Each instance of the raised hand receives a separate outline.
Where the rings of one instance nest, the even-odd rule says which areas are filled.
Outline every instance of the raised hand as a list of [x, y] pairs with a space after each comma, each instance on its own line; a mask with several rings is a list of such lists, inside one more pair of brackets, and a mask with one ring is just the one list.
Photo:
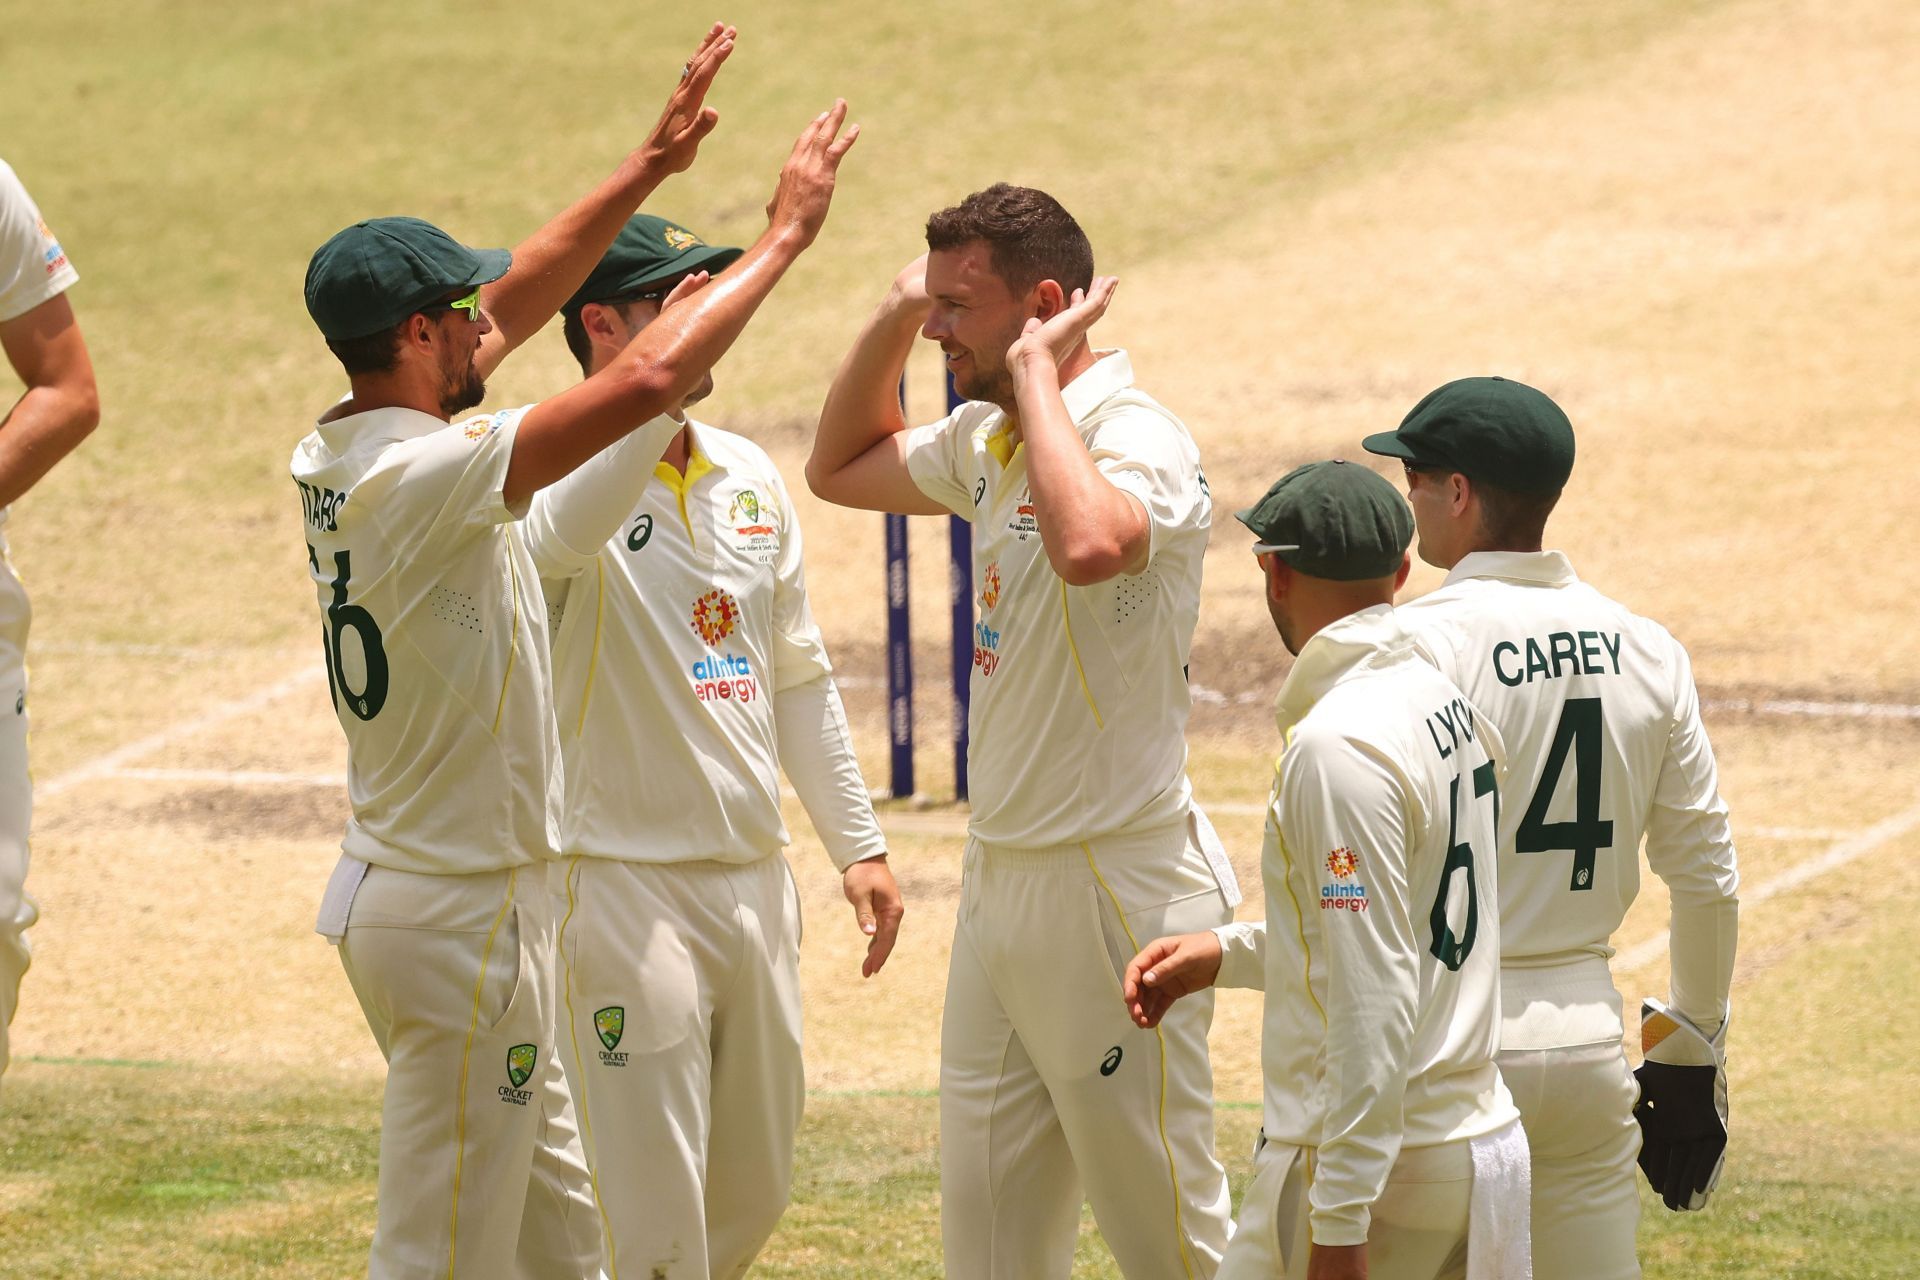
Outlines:
[[848, 111], [844, 100], [836, 100], [834, 107], [816, 117], [798, 139], [780, 175], [776, 189], [766, 208], [771, 227], [795, 234], [803, 247], [812, 243], [824, 223], [830, 205], [840, 161], [858, 138], [860, 127], [857, 123], [839, 136]]
[[1036, 317], [1027, 321], [1021, 335], [1008, 349], [1006, 359], [1009, 370], [1018, 377], [1029, 360], [1045, 359], [1057, 367], [1085, 337], [1093, 325], [1105, 314], [1117, 287], [1117, 277], [1095, 277], [1090, 290], [1075, 289], [1063, 309], [1044, 321]]
[[733, 50], [736, 28], [716, 22], [682, 70], [680, 78], [670, 95], [660, 118], [638, 150], [643, 161], [659, 173], [680, 173], [692, 165], [700, 142], [713, 130], [719, 117], [716, 110], [705, 105], [705, 96], [719, 68]]
[[708, 283], [711, 277], [709, 271], [701, 270], [691, 273], [681, 278], [660, 302], [660, 309], [662, 313], [691, 297]]
[[1178, 998], [1211, 987], [1217, 979], [1222, 960], [1220, 937], [1210, 931], [1162, 938], [1149, 943], [1129, 962], [1122, 982], [1123, 995], [1133, 1022], [1144, 1028], [1156, 1027]]

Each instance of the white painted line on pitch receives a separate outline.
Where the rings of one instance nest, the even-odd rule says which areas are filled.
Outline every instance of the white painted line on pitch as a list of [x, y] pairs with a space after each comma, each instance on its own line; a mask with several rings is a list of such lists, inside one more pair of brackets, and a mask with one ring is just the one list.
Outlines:
[[1785, 716], [1920, 720], [1920, 705], [1853, 701], [1834, 702], [1792, 699], [1758, 699], [1703, 699], [1703, 710], [1737, 712]]
[[36, 799], [50, 798], [76, 786], [108, 776], [138, 759], [174, 742], [267, 706], [320, 677], [321, 671], [313, 664], [298, 672], [243, 698], [222, 705], [114, 749], [47, 782], [35, 786]]
[[[1739, 894], [1742, 911], [1790, 891], [1823, 874], [1837, 869], [1920, 827], [1920, 803], [1833, 844], [1824, 854], [1794, 866], [1751, 890], [1743, 889]], [[1642, 967], [1659, 958], [1667, 949], [1667, 937], [1663, 934], [1617, 953], [1613, 964], [1617, 972], [1628, 972]]]
[[124, 780], [236, 786], [271, 787], [304, 787], [346, 789], [348, 781], [345, 773], [290, 772], [273, 771], [123, 767], [110, 770], [105, 776]]

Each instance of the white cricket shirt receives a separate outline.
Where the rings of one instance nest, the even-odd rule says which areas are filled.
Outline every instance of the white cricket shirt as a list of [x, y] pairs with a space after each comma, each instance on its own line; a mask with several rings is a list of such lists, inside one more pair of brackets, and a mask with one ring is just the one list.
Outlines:
[[[12, 168], [0, 160], [0, 322], [15, 319], [71, 287], [78, 279], [77, 272]], [[6, 522], [8, 508], [0, 505], [0, 526]], [[19, 627], [25, 629], [24, 612]]]
[[[1686, 651], [1662, 626], [1636, 615], [1579, 580], [1563, 553], [1480, 552], [1463, 557], [1436, 591], [1401, 608], [1424, 653], [1497, 725], [1509, 752], [1512, 777], [1501, 812], [1501, 935], [1510, 997], [1504, 1048], [1545, 1048], [1615, 1039], [1621, 1035], [1618, 1004], [1603, 973], [1611, 942], [1638, 890], [1642, 839], [1649, 863], [1672, 890], [1673, 1004], [1711, 1034], [1724, 1020], [1734, 957], [1738, 878], [1730, 826]], [[1584, 966], [1593, 970], [1602, 994], [1592, 1001], [1532, 1000], [1553, 975], [1518, 972]]]
[[334, 708], [347, 737], [351, 816], [342, 850], [370, 864], [426, 874], [470, 874], [521, 865], [554, 856], [561, 783], [551, 702], [549, 649], [539, 582], [531, 561], [505, 526], [514, 518], [501, 493], [522, 409], [487, 414], [453, 424], [407, 408], [383, 408], [323, 422], [295, 448], [290, 469], [299, 493]]
[[1070, 586], [1055, 573], [1045, 552], [1028, 481], [1027, 456], [1005, 413], [989, 403], [966, 402], [943, 421], [909, 430], [905, 442], [910, 473], [921, 491], [971, 522], [978, 615], [971, 681], [969, 769], [972, 835], [989, 844], [1028, 848], [1050, 847], [1183, 820], [1190, 803], [1183, 736], [1191, 705], [1186, 673], [1212, 509], [1195, 442], [1181, 421], [1135, 386], [1128, 355], [1115, 349], [1062, 388], [1063, 402], [1104, 478], [1142, 503], [1150, 524], [1150, 559], [1144, 571], [1089, 586]]
[[705, 860], [742, 863], [765, 857], [790, 841], [780, 811], [779, 771], [782, 763], [837, 867], [885, 852], [820, 635], [807, 603], [800, 531], [785, 484], [767, 453], [747, 439], [697, 422], [690, 424], [690, 454], [685, 475], [658, 459], [681, 423], [659, 417], [537, 497], [521, 530], [559, 616], [555, 641], [556, 698], [566, 779], [562, 848], [569, 854], [654, 863]]
[[1310, 1193], [1312, 1239], [1321, 1244], [1357, 1244], [1366, 1240], [1371, 1212], [1403, 1147], [1421, 1147], [1493, 1133], [1519, 1114], [1494, 1064], [1499, 1016], [1496, 818], [1500, 741], [1457, 688], [1422, 660], [1391, 608], [1381, 604], [1334, 623], [1309, 640], [1279, 693], [1276, 714], [1284, 745], [1270, 796], [1263, 853], [1267, 920], [1216, 929], [1224, 947], [1218, 985], [1263, 987], [1264, 1132], [1268, 1140], [1318, 1149]]

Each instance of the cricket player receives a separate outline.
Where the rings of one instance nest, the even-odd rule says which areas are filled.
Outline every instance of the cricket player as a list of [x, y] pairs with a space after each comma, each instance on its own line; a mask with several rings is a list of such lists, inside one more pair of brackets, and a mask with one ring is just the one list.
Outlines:
[[[1482, 377], [1449, 382], [1420, 401], [1396, 430], [1367, 437], [1367, 449], [1403, 461], [1423, 559], [1449, 571], [1443, 586], [1400, 611], [1427, 655], [1497, 727], [1511, 754], [1512, 781], [1501, 810], [1502, 1070], [1520, 1108], [1532, 1146], [1534, 1263], [1540, 1277], [1609, 1280], [1637, 1276], [1635, 1155], [1670, 1208], [1699, 1207], [1717, 1174], [1726, 1139], [1721, 1055], [1737, 933], [1735, 850], [1687, 654], [1671, 634], [1581, 582], [1564, 553], [1542, 550], [1545, 524], [1572, 471], [1575, 437], [1566, 415], [1544, 393], [1516, 381]], [[1685, 1029], [1649, 1054], [1636, 1088], [1623, 1054], [1620, 997], [1609, 974], [1610, 941], [1637, 893], [1642, 840], [1649, 864], [1672, 891], [1670, 1026]]]
[[[825, 404], [807, 475], [816, 494], [843, 505], [910, 513], [955, 513], [972, 522], [979, 617], [970, 688], [972, 810], [943, 1020], [940, 1098], [943, 1232], [947, 1274], [957, 1280], [1068, 1276], [1084, 1193], [1123, 1273], [1133, 1280], [1211, 1277], [1227, 1244], [1230, 1210], [1224, 1173], [1214, 1154], [1208, 1031], [1212, 997], [1199, 996], [1151, 1031], [1135, 1028], [1118, 999], [1120, 974], [1141, 940], [1226, 923], [1239, 896], [1228, 861], [1193, 799], [1185, 772], [1186, 672], [1212, 507], [1193, 440], [1180, 420], [1135, 386], [1127, 353], [1092, 349], [1085, 336], [1110, 302], [1115, 281], [1094, 278], [1091, 246], [1075, 220], [1047, 193], [1001, 183], [931, 217], [927, 256], [902, 271], [843, 362]], [[944, 420], [907, 431], [896, 389], [916, 332], [940, 343], [965, 403]]]
[[1331, 460], [1293, 470], [1238, 518], [1255, 532], [1268, 609], [1294, 662], [1276, 702], [1283, 747], [1270, 795], [1263, 852], [1267, 920], [1152, 942], [1128, 966], [1124, 988], [1137, 1022], [1150, 1027], [1212, 984], [1264, 988], [1264, 1123], [1255, 1171], [1220, 1277], [1405, 1280], [1526, 1276], [1526, 1143], [1494, 1059], [1499, 1018], [1496, 843], [1500, 741], [1459, 690], [1424, 661], [1389, 602], [1408, 574], [1412, 516], [1392, 485], [1363, 466]]
[[601, 1270], [597, 1223], [555, 1049], [554, 937], [545, 872], [556, 854], [561, 791], [544, 606], [531, 556], [507, 528], [540, 490], [688, 395], [820, 228], [832, 189], [818, 146], [796, 149], [769, 207], [771, 225], [726, 277], [684, 300], [602, 373], [546, 402], [448, 424], [483, 397], [485, 376], [578, 288], [640, 201], [669, 174], [687, 168], [716, 119], [704, 95], [733, 46], [733, 29], [716, 25], [686, 67], [655, 130], [607, 179], [517, 249], [474, 252], [418, 219], [382, 218], [346, 228], [316, 252], [307, 273], [307, 309], [348, 372], [352, 390], [296, 449], [291, 466], [301, 497], [333, 702], [347, 736], [351, 821], [320, 914], [389, 1066], [383, 1116], [378, 1215], [369, 1270], [374, 1277], [594, 1276]]
[[31, 614], [27, 595], [8, 557], [4, 528], [8, 508], [83, 440], [99, 421], [98, 397], [87, 347], [65, 293], [78, 279], [76, 270], [13, 170], [0, 160], [0, 348], [25, 389], [0, 422], [0, 1074], [10, 1058], [8, 1027], [15, 1012], [19, 986], [31, 960], [26, 931], [37, 919], [37, 906], [25, 890], [32, 797], [27, 751], [28, 725], [25, 649]]
[[[746, 438], [686, 418], [686, 406], [712, 393], [710, 376], [666, 412], [537, 497], [522, 530], [558, 620], [553, 661], [567, 802], [562, 824], [561, 1051], [581, 1121], [611, 1272], [697, 1280], [743, 1276], [786, 1209], [804, 1093], [799, 980], [800, 905], [783, 850], [779, 773], [783, 766], [837, 868], [868, 946], [862, 972], [877, 973], [891, 950], [903, 911], [802, 575], [801, 532], [783, 480], [768, 455]], [[562, 312], [568, 343], [589, 378], [619, 360], [684, 285], [741, 257], [657, 216], [637, 214]]]

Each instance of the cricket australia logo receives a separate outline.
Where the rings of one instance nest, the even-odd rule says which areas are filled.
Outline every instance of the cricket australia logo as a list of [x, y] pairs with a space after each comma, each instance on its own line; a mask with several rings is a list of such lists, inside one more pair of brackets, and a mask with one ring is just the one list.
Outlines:
[[740, 616], [739, 604], [731, 594], [716, 588], [705, 593], [695, 600], [692, 610], [692, 628], [708, 646], [716, 646], [735, 630]]
[[663, 238], [668, 247], [676, 252], [682, 252], [689, 248], [702, 245], [704, 242], [694, 234], [680, 227], [669, 225], [663, 229]]
[[776, 518], [776, 506], [771, 500], [762, 498], [753, 489], [744, 489], [733, 497], [728, 507], [727, 524], [731, 527], [736, 550], [763, 564], [771, 564], [779, 550], [778, 531], [773, 522]]
[[1001, 595], [1001, 577], [997, 561], [988, 565], [983, 576], [983, 581], [979, 597], [983, 610], [989, 611], [996, 607]]
[[538, 1058], [538, 1050], [536, 1044], [526, 1043], [513, 1046], [507, 1051], [507, 1075], [511, 1086], [501, 1086], [497, 1092], [501, 1100], [515, 1105], [524, 1106], [531, 1100], [532, 1092], [523, 1088], [532, 1075]]
[[1325, 866], [1335, 882], [1321, 886], [1320, 904], [1321, 910], [1342, 910], [1358, 913], [1366, 911], [1370, 904], [1367, 888], [1356, 880], [1359, 868], [1357, 853], [1345, 846], [1334, 848], [1327, 856]]
[[595, 1030], [603, 1046], [599, 1054], [600, 1061], [607, 1066], [626, 1067], [629, 1054], [615, 1052], [624, 1032], [624, 1008], [620, 1006], [611, 1006], [597, 1010], [593, 1016]]

